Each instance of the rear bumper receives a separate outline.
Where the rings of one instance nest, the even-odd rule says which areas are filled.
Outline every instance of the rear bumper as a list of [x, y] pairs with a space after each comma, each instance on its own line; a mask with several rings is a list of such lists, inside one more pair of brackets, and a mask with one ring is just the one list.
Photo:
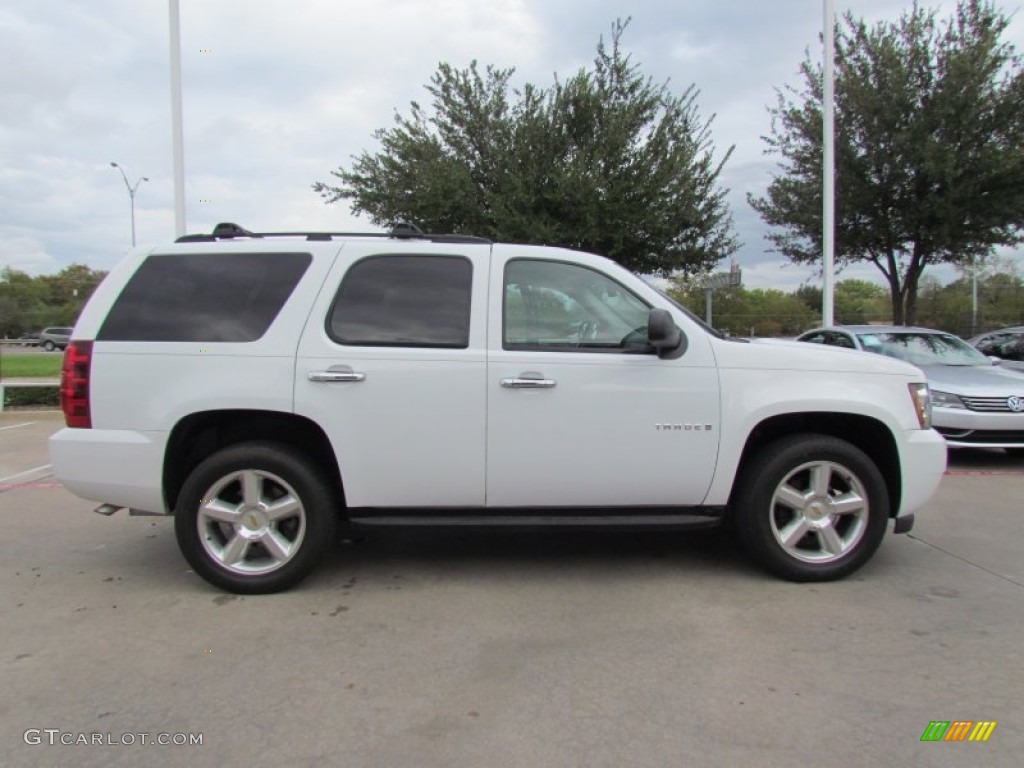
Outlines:
[[912, 515], [927, 503], [936, 491], [943, 476], [947, 465], [947, 448], [946, 443], [940, 434], [933, 429], [909, 431], [905, 433], [905, 441], [901, 448], [902, 488], [902, 496], [897, 518]]
[[163, 455], [167, 432], [141, 432], [121, 430], [75, 429], [65, 428], [53, 435], [48, 442], [54, 475], [73, 493], [83, 498], [158, 514], [168, 514], [161, 495]]

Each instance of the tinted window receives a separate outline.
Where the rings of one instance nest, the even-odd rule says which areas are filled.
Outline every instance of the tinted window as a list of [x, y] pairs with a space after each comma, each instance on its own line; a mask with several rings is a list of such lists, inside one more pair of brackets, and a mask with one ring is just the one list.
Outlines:
[[505, 349], [547, 349], [593, 351], [653, 351], [647, 340], [647, 326], [650, 307], [626, 288], [596, 270], [565, 263], [523, 259], [510, 261], [505, 269], [504, 332], [503, 341]]
[[311, 261], [311, 254], [302, 253], [222, 253], [218, 254], [186, 254], [150, 256], [133, 275], [112, 308], [96, 338], [105, 341], [156, 341], [247, 342], [259, 339], [268, 329]]
[[472, 285], [472, 264], [464, 257], [423, 255], [373, 256], [355, 263], [344, 277], [328, 320], [328, 333], [334, 340], [348, 345], [464, 348], [468, 347]]
[[807, 343], [824, 344], [826, 339], [824, 332], [817, 332], [802, 337], [798, 340]]
[[1024, 334], [1016, 333], [1001, 333], [984, 338], [975, 347], [984, 354], [1011, 360], [1022, 360], [1024, 356]]

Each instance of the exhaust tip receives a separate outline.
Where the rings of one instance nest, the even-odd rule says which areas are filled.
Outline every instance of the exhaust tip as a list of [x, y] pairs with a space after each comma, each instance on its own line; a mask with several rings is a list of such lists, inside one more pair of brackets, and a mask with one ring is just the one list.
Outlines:
[[123, 507], [111, 504], [102, 504], [93, 510], [95, 513], [106, 516], [110, 516]]

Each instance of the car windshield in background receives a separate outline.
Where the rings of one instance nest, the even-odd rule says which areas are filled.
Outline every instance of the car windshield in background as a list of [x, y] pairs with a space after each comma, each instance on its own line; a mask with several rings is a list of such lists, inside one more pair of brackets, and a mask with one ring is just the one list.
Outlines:
[[950, 335], [929, 333], [867, 333], [857, 335], [864, 350], [893, 357], [920, 366], [938, 365], [967, 366], [990, 365], [989, 361], [981, 354], [964, 342]]

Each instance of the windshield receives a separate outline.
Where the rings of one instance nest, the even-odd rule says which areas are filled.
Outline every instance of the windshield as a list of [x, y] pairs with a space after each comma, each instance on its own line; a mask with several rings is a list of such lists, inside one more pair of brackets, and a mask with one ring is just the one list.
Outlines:
[[949, 334], [939, 334], [906, 332], [908, 333], [879, 333], [859, 334], [858, 337], [864, 350], [897, 358], [918, 366], [940, 365], [963, 366], [989, 365], [987, 358], [963, 341]]

